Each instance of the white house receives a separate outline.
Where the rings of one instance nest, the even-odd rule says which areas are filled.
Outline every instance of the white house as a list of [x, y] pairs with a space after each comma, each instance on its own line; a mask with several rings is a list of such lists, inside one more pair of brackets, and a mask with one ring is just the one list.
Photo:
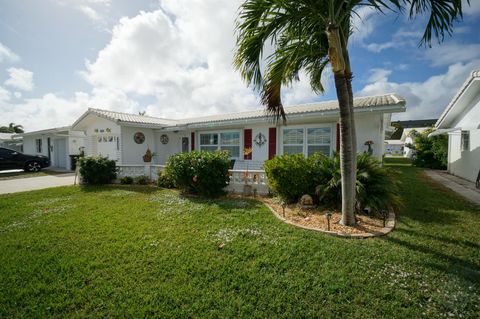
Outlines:
[[480, 70], [474, 70], [459, 91], [446, 108], [435, 125], [436, 131], [430, 135], [448, 133], [448, 172], [471, 181], [475, 181], [480, 169]]
[[[249, 169], [261, 169], [264, 161], [278, 154], [293, 153], [303, 153], [306, 157], [318, 151], [329, 156], [339, 149], [339, 112], [337, 100], [286, 107], [285, 109], [288, 119], [287, 125], [273, 123], [267, 119], [263, 110], [227, 114], [176, 120], [159, 118], [90, 108], [72, 125], [71, 130], [84, 132], [86, 136], [85, 145], [85, 155], [103, 155], [115, 160], [119, 166], [145, 165], [142, 158], [148, 147], [156, 154], [153, 164], [164, 165], [171, 154], [179, 152], [188, 152], [192, 150], [228, 150], [235, 161], [234, 169], [243, 169], [248, 165]], [[389, 126], [392, 113], [405, 111], [405, 99], [395, 94], [387, 94], [382, 96], [362, 97], [354, 99], [354, 108], [356, 123], [358, 152], [366, 151], [365, 141], [373, 141], [373, 154], [379, 158], [384, 154], [384, 131]], [[245, 148], [252, 148], [252, 153], [248, 155], [243, 154]]]
[[385, 154], [390, 155], [403, 155], [404, 151], [404, 141], [400, 140], [394, 140], [388, 139], [386, 140], [385, 141]]
[[25, 154], [40, 155], [44, 155], [50, 157], [51, 166], [55, 168], [66, 169], [71, 169], [71, 159], [70, 155], [79, 155], [82, 149], [85, 145], [85, 133], [81, 131], [74, 131], [68, 126], [62, 127], [30, 132], [18, 134], [23, 137], [23, 151]]

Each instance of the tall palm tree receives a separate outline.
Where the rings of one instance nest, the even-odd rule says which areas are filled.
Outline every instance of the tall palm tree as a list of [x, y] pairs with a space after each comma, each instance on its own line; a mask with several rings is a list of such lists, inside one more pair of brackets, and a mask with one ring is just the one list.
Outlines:
[[[356, 160], [356, 135], [353, 108], [352, 71], [348, 49], [348, 40], [353, 31], [351, 27], [351, 20], [360, 6], [369, 6], [381, 13], [385, 10], [394, 10], [407, 13], [411, 19], [419, 15], [430, 15], [420, 44], [430, 44], [433, 35], [441, 41], [446, 33], [451, 35], [455, 19], [462, 18], [462, 0], [246, 0], [241, 7], [237, 22], [237, 46], [233, 63], [246, 82], [260, 92], [261, 99], [266, 108], [267, 113], [276, 119], [286, 121], [286, 117], [281, 100], [281, 87], [299, 80], [299, 71], [304, 71], [309, 77], [311, 89], [318, 94], [325, 92], [320, 79], [326, 67], [329, 63], [333, 72], [340, 113], [340, 152], [342, 179], [342, 225], [355, 225], [354, 207], [355, 202]], [[274, 53], [264, 57], [264, 48], [271, 44]]]

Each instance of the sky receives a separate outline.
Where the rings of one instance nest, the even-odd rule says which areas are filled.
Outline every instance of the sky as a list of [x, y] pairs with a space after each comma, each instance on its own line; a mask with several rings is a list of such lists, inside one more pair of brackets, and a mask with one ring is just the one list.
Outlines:
[[[262, 108], [256, 93], [244, 83], [231, 64], [236, 40], [234, 26], [241, 0], [24, 0], [18, 1], [0, 0], [0, 126], [11, 123], [22, 124], [27, 131], [70, 125], [90, 107], [126, 112], [146, 111], [147, 115], [168, 118], [181, 118], [250, 110]], [[425, 16], [410, 21], [406, 16], [395, 13], [380, 14], [367, 8], [360, 8], [354, 18], [354, 31], [349, 48], [354, 76], [353, 88], [355, 97], [396, 92], [407, 100], [407, 112], [393, 115], [398, 120], [437, 118], [473, 70], [480, 68], [480, 0], [471, 0], [471, 6], [464, 6], [464, 20], [456, 22], [453, 37], [447, 36], [441, 44], [434, 40], [431, 48], [418, 45], [425, 25]], [[332, 73], [327, 71], [323, 79], [326, 89], [324, 96], [314, 94], [304, 76], [300, 75], [300, 81], [283, 90], [284, 105], [290, 105], [336, 99]]]

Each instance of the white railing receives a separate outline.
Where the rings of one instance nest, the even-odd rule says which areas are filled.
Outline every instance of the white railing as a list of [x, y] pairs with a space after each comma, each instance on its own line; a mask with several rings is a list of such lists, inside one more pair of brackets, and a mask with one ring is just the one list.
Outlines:
[[[235, 193], [243, 193], [245, 185], [251, 185], [251, 191], [260, 194], [268, 194], [269, 190], [268, 191], [267, 177], [264, 170], [229, 170], [230, 180], [229, 184], [226, 188], [227, 191]], [[152, 180], [157, 180], [158, 176], [158, 172], [164, 169], [166, 165], [140, 164], [135, 165], [117, 165], [118, 169], [118, 179], [127, 176], [134, 177], [143, 176], [143, 175], [147, 176]]]

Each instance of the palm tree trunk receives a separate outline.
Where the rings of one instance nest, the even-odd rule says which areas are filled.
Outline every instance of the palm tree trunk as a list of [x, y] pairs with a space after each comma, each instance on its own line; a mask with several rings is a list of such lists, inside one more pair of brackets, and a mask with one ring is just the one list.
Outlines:
[[342, 225], [351, 226], [355, 225], [354, 204], [355, 206], [355, 184], [354, 173], [356, 153], [353, 148], [352, 131], [351, 127], [353, 114], [352, 105], [350, 102], [350, 98], [345, 70], [346, 62], [344, 57], [344, 53], [338, 26], [330, 24], [327, 28], [326, 32], [328, 37], [329, 47], [328, 53], [334, 74], [336, 91], [339, 104], [340, 114], [340, 156], [341, 174], [342, 196], [342, 217], [340, 222]]
[[340, 111], [340, 154], [342, 197], [342, 216], [340, 224], [348, 226], [352, 226], [355, 225], [354, 205], [355, 205], [355, 189], [354, 184], [355, 172], [353, 168], [355, 164], [354, 159], [356, 154], [353, 150], [352, 128], [351, 127], [352, 119], [353, 115], [350, 108], [347, 80], [344, 73], [334, 73], [335, 80], [335, 84]]
[[352, 163], [352, 186], [353, 190], [352, 190], [354, 198], [354, 206], [355, 204], [356, 187], [357, 171], [357, 141], [356, 134], [355, 119], [353, 99], [353, 94], [352, 83], [353, 75], [351, 69], [350, 61], [349, 57], [349, 53], [347, 49], [345, 49], [345, 75], [347, 84], [347, 88], [349, 97], [349, 101], [351, 113], [351, 119], [350, 124], [352, 143], [353, 158]]

